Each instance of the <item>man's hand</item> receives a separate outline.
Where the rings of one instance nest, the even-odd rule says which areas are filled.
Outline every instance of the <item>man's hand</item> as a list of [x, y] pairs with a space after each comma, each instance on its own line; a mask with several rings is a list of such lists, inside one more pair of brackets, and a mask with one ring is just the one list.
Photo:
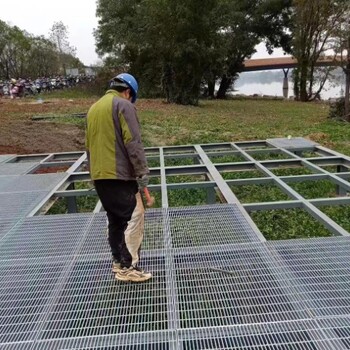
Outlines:
[[147, 174], [146, 174], [141, 177], [137, 178], [137, 182], [138, 184], [139, 190], [141, 190], [148, 186], [149, 182], [149, 178]]

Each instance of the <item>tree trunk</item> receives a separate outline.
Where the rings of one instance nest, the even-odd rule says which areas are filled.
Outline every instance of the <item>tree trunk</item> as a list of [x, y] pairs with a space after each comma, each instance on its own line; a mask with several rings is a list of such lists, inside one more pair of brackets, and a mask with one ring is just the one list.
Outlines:
[[214, 98], [215, 88], [215, 81], [208, 81], [208, 97], [210, 98]]
[[350, 122], [350, 64], [349, 62], [348, 67], [345, 72], [346, 74], [346, 78], [345, 95], [345, 116], [347, 121]]
[[226, 75], [223, 75], [218, 92], [217, 93], [217, 99], [226, 99], [226, 95], [227, 91], [231, 85], [232, 81], [232, 79], [227, 77]]
[[307, 87], [308, 75], [308, 67], [307, 63], [303, 62], [302, 61], [300, 72], [300, 101], [302, 102], [306, 102], [309, 100], [308, 97]]

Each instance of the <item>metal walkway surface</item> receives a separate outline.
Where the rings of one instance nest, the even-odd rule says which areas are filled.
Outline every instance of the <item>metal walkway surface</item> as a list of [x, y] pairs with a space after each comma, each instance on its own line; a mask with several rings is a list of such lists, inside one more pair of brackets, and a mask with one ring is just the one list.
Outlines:
[[[203, 145], [194, 147], [203, 162], [196, 165], [174, 167], [163, 164], [170, 154], [170, 148], [159, 149], [160, 166], [151, 169], [153, 176], [162, 176], [160, 183], [153, 186], [153, 191], [159, 190], [163, 199], [161, 207], [146, 210], [145, 237], [142, 247], [142, 266], [155, 276], [148, 282], [139, 284], [123, 283], [114, 280], [106, 234], [106, 217], [98, 204], [93, 212], [46, 215], [48, 203], [59, 196], [70, 199], [91, 191], [71, 188], [72, 182], [88, 178], [84, 172], [85, 156], [81, 153], [7, 157], [0, 167], [12, 164], [11, 175], [0, 175], [0, 350], [35, 349], [119, 349], [193, 349], [326, 350], [350, 349], [350, 237], [344, 229], [318, 211], [319, 203], [347, 205], [348, 158], [301, 139], [289, 144], [287, 140], [265, 141], [272, 153], [294, 154], [299, 164], [305, 164], [315, 171], [309, 175], [300, 175], [300, 181], [307, 176], [314, 180], [326, 177], [335, 181], [344, 196], [333, 198], [304, 198], [287, 185], [298, 180], [297, 176], [284, 177], [274, 174], [270, 160], [255, 160], [256, 149], [266, 149], [264, 142], [245, 143], [251, 150], [241, 152], [247, 158], [240, 162], [214, 163], [213, 159], [228, 151], [225, 145]], [[266, 241], [248, 214], [250, 209], [285, 208], [304, 207], [333, 233], [334, 237], [275, 241]], [[290, 201], [242, 204], [230, 190], [232, 182], [243, 183], [248, 179], [223, 179], [222, 172], [249, 170], [253, 164], [254, 170], [265, 170], [265, 177], [247, 180], [255, 182], [274, 181], [290, 195]], [[166, 201], [168, 190], [175, 184], [166, 181], [167, 176], [197, 174], [204, 171], [208, 176], [206, 188], [218, 190], [224, 202], [196, 206], [170, 207]], [[68, 163], [70, 169], [61, 173], [41, 173], [42, 169], [50, 169], [49, 162], [53, 168]], [[320, 170], [319, 164], [327, 166], [337, 165], [341, 171]], [[183, 146], [174, 158], [180, 159], [191, 148]], [[233, 144], [234, 157], [240, 155], [242, 144]], [[303, 157], [305, 150], [318, 153], [315, 158]], [[153, 158], [156, 151], [152, 148], [148, 154]], [[22, 173], [24, 164], [28, 164], [27, 173]], [[208, 203], [214, 199], [209, 192]], [[195, 186], [192, 182], [184, 185]], [[278, 164], [286, 162], [283, 158]]]

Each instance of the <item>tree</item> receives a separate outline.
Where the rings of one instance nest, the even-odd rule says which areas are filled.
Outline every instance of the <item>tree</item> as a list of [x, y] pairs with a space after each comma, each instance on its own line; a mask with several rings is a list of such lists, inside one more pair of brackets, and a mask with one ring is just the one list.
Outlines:
[[130, 72], [134, 73], [139, 79], [143, 90], [163, 91], [169, 101], [184, 104], [197, 104], [198, 102], [201, 80], [204, 73], [207, 49], [211, 44], [213, 29], [210, 21], [212, 12], [218, 0], [208, 0], [204, 2], [199, 0], [188, 1], [184, 0], [121, 0], [117, 1], [105, 0], [98, 0], [97, 14], [100, 19], [98, 28], [95, 33], [98, 51], [101, 55], [108, 54], [114, 57], [116, 64], [129, 67]]
[[68, 41], [68, 27], [64, 25], [65, 24], [61, 21], [54, 23], [49, 34], [49, 38], [56, 47], [58, 51], [60, 63], [65, 75], [67, 64], [67, 57], [71, 57], [76, 55], [76, 48], [71, 46]]
[[[343, 15], [343, 1], [325, 0], [293, 0], [294, 9], [292, 30], [293, 38], [293, 47], [292, 51], [294, 56], [298, 61], [298, 65], [294, 72], [294, 89], [296, 98], [301, 101], [309, 101], [314, 99], [320, 94], [329, 75], [331, 68], [323, 69], [317, 69], [317, 61], [328, 53], [334, 55], [334, 40], [337, 35], [337, 29]], [[314, 88], [318, 79], [318, 86], [316, 90]]]
[[291, 0], [202, 0], [99, 0], [97, 4], [98, 28], [95, 32], [98, 54], [110, 56], [108, 61], [118, 67], [125, 67], [139, 78], [144, 91], [163, 92], [169, 102], [198, 105], [201, 85], [206, 81], [210, 87], [210, 94], [212, 95], [217, 78], [221, 76], [221, 85], [219, 97], [225, 97], [227, 90], [243, 67], [243, 61], [253, 53], [255, 46], [263, 37], [270, 49], [287, 41], [288, 36], [284, 31], [288, 17], [288, 7]]
[[8, 25], [1, 21], [0, 48], [1, 48], [0, 55], [0, 67], [2, 71], [2, 75], [7, 79], [14, 77], [19, 77], [23, 76], [26, 72], [26, 66], [29, 58], [28, 53], [30, 46], [30, 41], [28, 37], [28, 33], [22, 31], [16, 26], [12, 27]]
[[34, 77], [46, 76], [50, 76], [56, 74], [59, 70], [59, 58], [56, 49], [55, 45], [49, 40], [42, 36], [37, 37], [32, 37], [31, 41], [30, 58], [29, 60], [31, 64], [29, 76], [30, 75]]
[[216, 48], [220, 54], [223, 61], [220, 86], [217, 94], [217, 98], [225, 98], [226, 94], [237, 78], [239, 73], [243, 70], [245, 60], [250, 57], [255, 51], [255, 46], [264, 40], [267, 48], [271, 54], [275, 46], [281, 46], [286, 52], [290, 52], [290, 36], [287, 31], [290, 25], [291, 7], [291, 1], [285, 0], [249, 0], [243, 1], [221, 0], [218, 13], [220, 33], [217, 42], [220, 47]]
[[338, 30], [337, 35], [335, 41], [335, 52], [338, 58], [340, 57], [341, 67], [345, 75], [345, 88], [344, 109], [344, 113], [346, 120], [350, 122], [350, 18], [350, 5], [347, 1], [343, 5], [343, 15], [338, 23]]

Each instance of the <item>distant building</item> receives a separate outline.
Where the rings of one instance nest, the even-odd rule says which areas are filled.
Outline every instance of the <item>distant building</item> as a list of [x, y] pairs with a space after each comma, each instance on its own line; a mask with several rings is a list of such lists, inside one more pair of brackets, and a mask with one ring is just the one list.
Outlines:
[[66, 71], [66, 75], [75, 76], [79, 76], [79, 69], [77, 68], [67, 68]]
[[97, 72], [96, 74], [96, 71], [94, 67], [85, 67], [85, 75], [92, 76], [96, 76]]

